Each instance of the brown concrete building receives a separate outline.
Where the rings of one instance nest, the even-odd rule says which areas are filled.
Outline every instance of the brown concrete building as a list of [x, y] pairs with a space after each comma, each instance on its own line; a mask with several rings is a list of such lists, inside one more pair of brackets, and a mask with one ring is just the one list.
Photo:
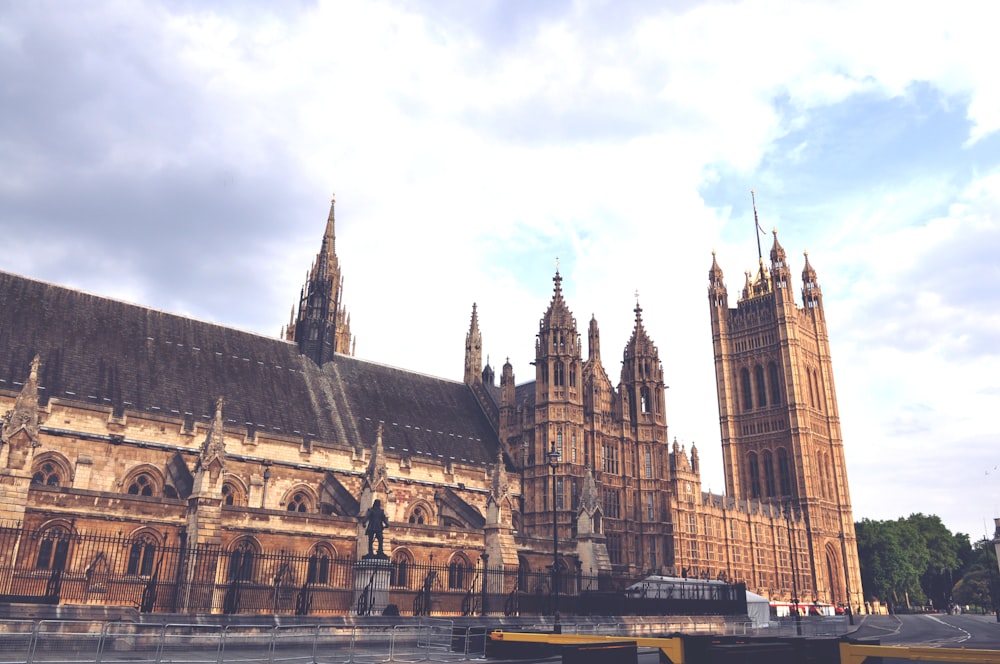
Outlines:
[[[540, 592], [553, 558], [553, 515], [560, 591], [573, 595], [593, 579], [662, 573], [738, 581], [773, 598], [859, 605], [861, 588], [830, 356], [818, 281], [807, 260], [801, 309], [794, 303], [785, 255], [775, 237], [770, 266], [749, 277], [735, 309], [729, 308], [721, 271], [713, 258], [709, 289], [727, 489], [725, 497], [702, 492], [697, 451], [670, 441], [665, 411], [663, 367], [638, 307], [616, 386], [602, 366], [598, 321], [589, 321], [587, 356], [556, 272], [552, 300], [539, 324], [533, 380], [517, 385], [509, 362], [496, 375], [482, 360], [482, 336], [473, 304], [462, 383], [356, 359], [344, 303], [332, 204], [323, 243], [282, 337], [269, 338], [128, 304], [0, 272], [0, 411], [6, 411], [0, 442], [0, 565], [0, 594], [26, 594], [55, 568], [64, 590], [73, 584], [76, 601], [109, 603], [107, 577], [120, 579], [119, 597], [151, 610], [218, 611], [253, 605], [251, 610], [338, 612], [350, 604], [352, 579], [335, 580], [338, 561], [356, 561], [364, 552], [359, 516], [379, 497], [390, 520], [385, 549], [392, 562], [392, 586], [417, 601], [422, 582], [468, 600], [483, 569], [508, 570], [491, 593]], [[118, 544], [83, 546], [80, 532]], [[195, 550], [216, 552], [211, 565], [195, 563]], [[155, 591], [170, 569], [170, 595]], [[261, 597], [248, 604], [251, 580]]]

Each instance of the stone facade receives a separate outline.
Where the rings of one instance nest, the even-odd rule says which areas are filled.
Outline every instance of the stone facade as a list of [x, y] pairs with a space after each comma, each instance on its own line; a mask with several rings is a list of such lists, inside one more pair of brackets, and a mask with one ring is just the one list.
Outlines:
[[0, 412], [6, 412], [0, 443], [0, 522], [29, 529], [108, 530], [161, 547], [180, 542], [238, 550], [319, 552], [331, 558], [359, 558], [364, 534], [358, 518], [379, 497], [390, 521], [384, 548], [394, 562], [501, 566], [542, 572], [555, 561], [563, 573], [590, 575], [662, 573], [734, 580], [774, 598], [839, 603], [862, 595], [822, 302], [814, 272], [807, 261], [803, 309], [793, 304], [783, 252], [775, 239], [771, 267], [749, 280], [736, 309], [729, 309], [721, 271], [713, 260], [709, 288], [728, 495], [702, 492], [697, 449], [670, 442], [664, 405], [664, 375], [658, 350], [645, 329], [638, 303], [617, 386], [603, 369], [597, 320], [589, 320], [587, 356], [556, 272], [552, 299], [538, 326], [534, 380], [518, 385], [509, 362], [503, 366], [497, 387], [492, 367], [482, 365], [482, 341], [475, 304], [467, 336], [463, 382], [438, 379], [356, 359], [344, 306], [332, 204], [323, 241], [288, 327], [274, 340], [0, 273]]

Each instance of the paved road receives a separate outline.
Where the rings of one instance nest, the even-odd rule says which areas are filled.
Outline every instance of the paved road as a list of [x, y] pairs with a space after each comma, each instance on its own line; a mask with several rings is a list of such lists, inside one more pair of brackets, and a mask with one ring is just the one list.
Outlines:
[[881, 616], [862, 616], [854, 636], [865, 638], [878, 637], [882, 645], [919, 646], [924, 647], [951, 647], [1000, 650], [1000, 627], [994, 615], [966, 615], [929, 614], [925, 615]]

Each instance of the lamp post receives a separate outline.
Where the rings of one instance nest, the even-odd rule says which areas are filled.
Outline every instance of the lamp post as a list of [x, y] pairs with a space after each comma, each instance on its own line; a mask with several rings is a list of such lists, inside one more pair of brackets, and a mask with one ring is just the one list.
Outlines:
[[840, 536], [845, 577], [845, 591], [847, 602], [846, 610], [850, 625], [855, 625], [851, 599], [849, 573], [849, 569], [847, 557], [846, 538], [843, 530], [840, 534]]
[[796, 626], [796, 632], [797, 636], [802, 636], [801, 617], [799, 609], [799, 602], [797, 584], [797, 574], [795, 556], [795, 549], [793, 543], [791, 524], [791, 507], [790, 503], [786, 503], [784, 509], [786, 518], [787, 530], [792, 567], [793, 596], [792, 601], [795, 613], [794, 618]]
[[[994, 576], [992, 566], [990, 566], [991, 572], [990, 576], [991, 582], [991, 596], [996, 614], [998, 623], [1000, 623], [1000, 597], [996, 596], [1000, 593], [1000, 585], [994, 581]], [[995, 532], [992, 542], [997, 558], [997, 563], [999, 569], [1000, 567], [1000, 518], [995, 518]]]
[[560, 459], [560, 452], [557, 450], [553, 441], [550, 451], [546, 455], [549, 466], [552, 472], [552, 524], [553, 546], [552, 575], [553, 605], [553, 613], [555, 622], [558, 623], [558, 596], [559, 592], [558, 587], [558, 541], [557, 520], [556, 497], [556, 471], [557, 465]]

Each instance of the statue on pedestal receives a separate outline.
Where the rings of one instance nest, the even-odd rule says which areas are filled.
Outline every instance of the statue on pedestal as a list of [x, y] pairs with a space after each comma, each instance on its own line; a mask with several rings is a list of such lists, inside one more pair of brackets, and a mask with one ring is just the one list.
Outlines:
[[[368, 556], [386, 557], [383, 551], [384, 545], [384, 528], [388, 527], [388, 521], [382, 508], [380, 499], [376, 499], [371, 507], [363, 519], [363, 523], [366, 528], [366, 534], [368, 538]], [[374, 539], [378, 539], [378, 550], [377, 554], [373, 551]]]

